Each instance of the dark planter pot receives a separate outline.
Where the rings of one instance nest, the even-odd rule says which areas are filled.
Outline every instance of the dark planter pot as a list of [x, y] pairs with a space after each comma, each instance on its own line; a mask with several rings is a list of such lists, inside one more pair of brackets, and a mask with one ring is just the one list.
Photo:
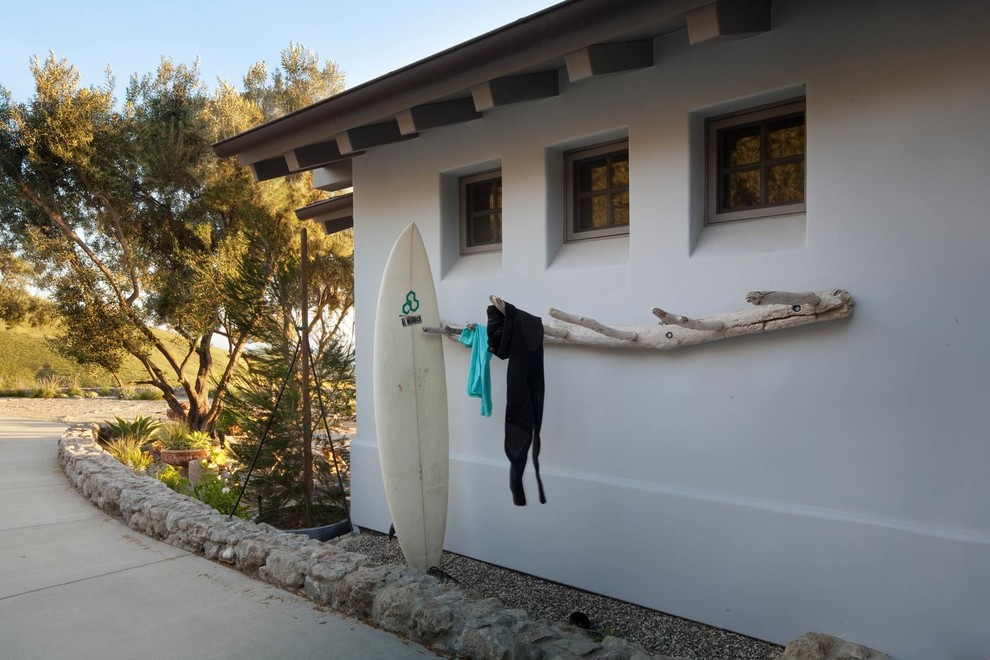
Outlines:
[[311, 538], [322, 542], [331, 540], [352, 532], [353, 529], [349, 518], [339, 522], [323, 526], [291, 530], [282, 530], [292, 533], [305, 535]]
[[344, 513], [342, 509], [334, 507], [317, 512], [316, 519], [321, 519], [319, 513], [323, 513], [322, 520], [337, 520], [337, 522], [306, 528], [293, 528], [289, 525], [282, 525], [292, 518], [294, 513], [293, 509], [283, 510], [279, 513], [268, 511], [266, 515], [255, 517], [255, 522], [267, 523], [285, 532], [304, 535], [322, 542], [334, 539], [352, 532], [352, 526], [349, 518], [339, 519]]

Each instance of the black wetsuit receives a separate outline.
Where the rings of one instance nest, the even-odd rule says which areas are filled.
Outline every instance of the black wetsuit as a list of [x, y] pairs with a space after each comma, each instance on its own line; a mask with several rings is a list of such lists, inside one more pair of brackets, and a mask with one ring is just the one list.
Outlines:
[[545, 388], [543, 358], [543, 321], [506, 303], [504, 315], [496, 306], [489, 306], [487, 311], [488, 321], [487, 329], [489, 350], [500, 359], [509, 359], [507, 370], [507, 394], [504, 451], [510, 462], [510, 487], [515, 505], [524, 506], [526, 501], [522, 480], [529, 450], [532, 445], [533, 463], [538, 484], [541, 503], [547, 503], [539, 473], [540, 433], [542, 421]]

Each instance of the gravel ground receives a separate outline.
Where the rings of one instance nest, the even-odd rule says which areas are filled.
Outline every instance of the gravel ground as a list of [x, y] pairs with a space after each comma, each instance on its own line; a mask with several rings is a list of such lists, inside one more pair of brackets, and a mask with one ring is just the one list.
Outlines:
[[[704, 660], [772, 660], [781, 654], [783, 647], [613, 599], [579, 590], [445, 551], [440, 567], [457, 581], [486, 595], [499, 598], [510, 608], [523, 608], [532, 616], [552, 622], [566, 622], [572, 612], [582, 612], [590, 619], [593, 630], [603, 631], [641, 645], [653, 654]], [[378, 562], [401, 564], [405, 562], [397, 541], [381, 534], [366, 532], [345, 540], [347, 549], [361, 553]]]
[[0, 397], [0, 418], [36, 420], [67, 423], [89, 423], [107, 421], [112, 421], [115, 416], [130, 419], [140, 415], [164, 420], [167, 407], [164, 401], [126, 400], [111, 398], [56, 398], [52, 399], [34, 398], [14, 398]]
[[[778, 657], [784, 648], [779, 646], [602, 596], [575, 589], [445, 551], [441, 568], [457, 581], [486, 595], [499, 598], [510, 608], [525, 608], [532, 616], [552, 622], [566, 622], [572, 612], [582, 612], [590, 619], [593, 630], [609, 633], [641, 645], [654, 654], [703, 660], [771, 660]], [[167, 408], [163, 401], [137, 401], [106, 398], [88, 399], [46, 399], [0, 398], [0, 418], [40, 420], [65, 423], [102, 422], [118, 416], [128, 419], [140, 415], [163, 419]], [[363, 533], [346, 540], [348, 549], [365, 554], [375, 562], [405, 564], [397, 542], [381, 534]]]

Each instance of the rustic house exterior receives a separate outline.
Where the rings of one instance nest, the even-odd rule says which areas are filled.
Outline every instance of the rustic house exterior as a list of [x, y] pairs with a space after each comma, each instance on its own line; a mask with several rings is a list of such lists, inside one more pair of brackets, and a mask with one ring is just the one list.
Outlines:
[[470, 352], [444, 339], [452, 446], [447, 550], [781, 643], [811, 629], [858, 641], [904, 659], [977, 658], [990, 653], [990, 354], [987, 349], [990, 225], [986, 192], [990, 181], [990, 4], [973, 0], [833, 0], [571, 0], [216, 145], [220, 156], [237, 155], [261, 180], [313, 168], [317, 185], [331, 191], [353, 186], [353, 194], [300, 212], [336, 230], [354, 224], [359, 430], [351, 448], [353, 516], [356, 525], [387, 531], [390, 522], [379, 469], [370, 382], [375, 302], [384, 264], [394, 239], [409, 222], [417, 223], [427, 243], [443, 316], [453, 323], [483, 322], [491, 293], [545, 320], [551, 306], [619, 327], [655, 323], [652, 307], [697, 318], [748, 307], [747, 292], [848, 290], [856, 306], [851, 318], [666, 351], [547, 344], [541, 471], [548, 502], [539, 504], [531, 466], [524, 476], [529, 505], [513, 506], [502, 443], [506, 364], [492, 360], [494, 415], [485, 418], [464, 391]]

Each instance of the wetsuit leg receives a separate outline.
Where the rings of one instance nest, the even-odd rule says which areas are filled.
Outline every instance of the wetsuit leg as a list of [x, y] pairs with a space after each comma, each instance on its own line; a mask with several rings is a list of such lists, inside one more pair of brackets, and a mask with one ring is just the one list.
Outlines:
[[523, 484], [523, 476], [527, 462], [527, 456], [532, 440], [532, 432], [507, 421], [505, 428], [505, 442], [504, 447], [505, 453], [510, 463], [509, 484], [513, 499], [513, 503], [518, 506], [526, 506], [526, 499]]

